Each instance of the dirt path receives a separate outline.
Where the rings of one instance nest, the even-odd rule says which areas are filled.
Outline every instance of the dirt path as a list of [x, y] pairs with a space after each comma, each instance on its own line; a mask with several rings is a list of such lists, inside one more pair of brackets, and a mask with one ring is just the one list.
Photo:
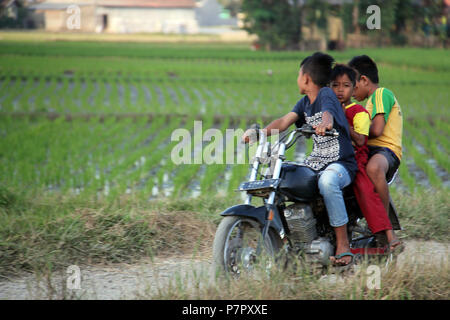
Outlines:
[[[107, 300], [112, 299], [148, 299], [161, 288], [171, 283], [179, 281], [184, 281], [188, 278], [210, 275], [211, 267], [210, 259], [211, 253], [196, 257], [188, 256], [168, 257], [164, 258], [160, 257], [151, 260], [144, 260], [137, 264], [116, 264], [109, 266], [90, 266], [80, 267], [80, 289], [67, 289], [68, 279], [73, 273], [66, 273], [52, 274], [51, 277], [30, 275], [14, 279], [0, 280], [0, 299], [60, 299], [64, 298], [95, 299]], [[448, 262], [449, 252], [449, 244], [427, 241], [408, 240], [406, 249], [398, 258], [398, 263], [406, 263], [414, 260], [418, 263], [439, 263], [443, 260]]]
[[50, 276], [30, 274], [19, 278], [0, 281], [0, 300], [7, 299], [11, 300], [42, 299], [95, 299], [104, 300], [127, 299], [145, 298], [157, 292], [157, 290], [178, 278], [186, 278], [186, 274], [192, 274], [192, 272], [208, 272], [210, 268], [209, 256], [203, 259], [195, 258], [191, 256], [178, 256], [174, 257], [157, 257], [152, 260], [144, 259], [136, 264], [128, 264], [124, 263], [109, 265], [79, 266], [80, 276], [79, 288], [69, 289], [68, 285], [77, 286], [75, 281], [70, 282], [70, 277], [74, 275], [72, 271], [68, 273], [63, 271]]

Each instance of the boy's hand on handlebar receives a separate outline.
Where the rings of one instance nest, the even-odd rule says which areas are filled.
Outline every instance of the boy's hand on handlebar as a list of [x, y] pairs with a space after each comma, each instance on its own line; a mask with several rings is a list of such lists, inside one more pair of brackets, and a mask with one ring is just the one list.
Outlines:
[[329, 130], [331, 130], [333, 127], [333, 121], [334, 123], [333, 117], [328, 111], [324, 111], [322, 115], [321, 123], [320, 123], [312, 128], [314, 128], [317, 135], [321, 135], [324, 136], [326, 131]]
[[329, 130], [331, 130], [333, 128], [333, 124], [331, 123], [326, 123], [322, 122], [316, 126], [313, 126], [314, 130], [315, 128], [315, 132], [317, 135], [321, 135], [324, 136], [326, 131]]
[[259, 124], [255, 123], [250, 128], [245, 131], [242, 137], [242, 143], [247, 143], [252, 144], [258, 141], [259, 137], [259, 132], [260, 128]]
[[246, 144], [247, 143], [252, 144], [256, 142], [257, 142], [257, 133], [256, 129], [250, 128], [245, 131], [242, 137], [242, 143]]

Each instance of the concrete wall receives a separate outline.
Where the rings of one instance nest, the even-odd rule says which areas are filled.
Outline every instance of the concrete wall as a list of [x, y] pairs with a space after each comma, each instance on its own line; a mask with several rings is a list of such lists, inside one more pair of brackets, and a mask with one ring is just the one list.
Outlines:
[[68, 13], [67, 10], [44, 10], [45, 24], [45, 30], [54, 32], [61, 31], [86, 32], [94, 32], [96, 28], [97, 23], [95, 15], [95, 6], [79, 6], [80, 10], [80, 14], [79, 15], [80, 19], [79, 30], [78, 26], [74, 25], [75, 20], [73, 20], [75, 12]]
[[194, 9], [184, 9], [180, 8], [175, 9], [157, 8], [129, 8], [107, 7], [99, 7], [97, 10], [97, 15], [99, 22], [103, 21], [103, 16], [107, 15], [107, 26], [105, 30], [96, 30], [111, 33], [138, 33], [142, 32], [157, 33], [198, 33], [198, 25], [195, 17], [195, 13]]
[[80, 28], [73, 28], [68, 27], [68, 22], [74, 15], [73, 11], [68, 13], [67, 8], [69, 1], [62, 3], [64, 0], [58, 3], [52, 4], [41, 10], [37, 10], [37, 13], [42, 12], [45, 18], [45, 30], [56, 32], [60, 31], [87, 32], [129, 33], [198, 33], [198, 26], [194, 8], [139, 8], [117, 7], [95, 6], [91, 0], [75, 1], [80, 11]]

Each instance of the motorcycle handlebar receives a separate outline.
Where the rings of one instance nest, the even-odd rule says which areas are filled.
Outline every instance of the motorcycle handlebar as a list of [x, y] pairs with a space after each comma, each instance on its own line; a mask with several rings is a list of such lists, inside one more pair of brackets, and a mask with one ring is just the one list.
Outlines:
[[[315, 134], [315, 129], [308, 125], [305, 125], [300, 128], [298, 128], [295, 130], [304, 134], [310, 135]], [[339, 136], [339, 132], [336, 131], [336, 129], [331, 129], [333, 130], [328, 130], [325, 132], [325, 136], [332, 136], [337, 137]]]
[[[297, 128], [291, 132], [287, 141], [285, 142], [288, 149], [297, 140], [299, 136], [298, 135], [295, 139], [295, 133], [298, 132], [302, 133], [302, 134], [308, 138], [312, 135], [315, 134], [315, 129], [311, 126], [306, 124], [301, 127], [302, 128]], [[261, 143], [260, 139], [262, 138], [260, 134], [260, 127], [258, 124], [254, 124], [249, 128], [251, 129], [255, 129], [257, 137], [257, 142]], [[339, 137], [339, 132], [335, 129], [331, 129], [333, 130], [326, 130], [324, 135], [326, 136], [330, 136]], [[284, 140], [288, 135], [286, 135], [280, 140]]]
[[[315, 134], [315, 130], [312, 126], [305, 124], [307, 125], [304, 125], [300, 128], [293, 130], [289, 138], [285, 143], [286, 143], [286, 150], [293, 146], [301, 135], [296, 135], [297, 131], [303, 134], [306, 138], [310, 138], [312, 134]], [[334, 129], [330, 130], [325, 131], [325, 136], [333, 136], [338, 137], [339, 133]]]

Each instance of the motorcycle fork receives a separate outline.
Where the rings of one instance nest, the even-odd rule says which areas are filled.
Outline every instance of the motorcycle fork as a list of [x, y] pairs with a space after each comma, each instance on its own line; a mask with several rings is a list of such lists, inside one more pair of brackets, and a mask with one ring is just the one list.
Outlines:
[[[274, 205], [276, 193], [274, 189], [270, 194], [268, 199], [266, 203], [266, 212], [264, 225], [262, 231], [262, 245], [258, 245], [257, 253], [260, 253], [262, 247], [265, 243], [266, 240], [271, 240], [267, 238], [272, 219], [273, 221], [275, 208]], [[257, 174], [260, 164], [260, 158], [262, 157], [263, 153], [268, 151], [269, 145], [264, 134], [260, 134], [259, 144], [256, 153], [254, 163], [253, 163], [249, 181], [253, 181], [257, 179]], [[283, 161], [286, 148], [286, 143], [280, 143], [278, 151], [278, 156], [275, 164], [273, 173], [272, 178], [277, 179], [280, 177], [281, 169]], [[245, 204], [250, 204], [252, 199], [252, 195], [248, 195]]]
[[257, 248], [257, 254], [259, 255], [261, 252], [263, 246], [265, 245], [266, 241], [270, 241], [270, 239], [268, 236], [268, 234], [271, 222], [273, 220], [274, 214], [274, 206], [273, 204], [271, 205], [267, 203], [266, 206], [266, 215], [261, 235], [261, 239], [260, 243]]
[[[267, 239], [270, 226], [272, 220], [273, 220], [275, 212], [275, 200], [276, 192], [274, 189], [270, 194], [268, 199], [266, 203], [266, 209], [267, 207], [265, 221], [262, 232], [262, 237], [263, 241], [269, 240], [271, 239]], [[276, 161], [273, 174], [273, 178], [277, 180], [280, 176], [283, 160], [281, 159], [284, 157], [285, 149], [285, 144], [281, 142], [278, 153], [278, 157]]]

